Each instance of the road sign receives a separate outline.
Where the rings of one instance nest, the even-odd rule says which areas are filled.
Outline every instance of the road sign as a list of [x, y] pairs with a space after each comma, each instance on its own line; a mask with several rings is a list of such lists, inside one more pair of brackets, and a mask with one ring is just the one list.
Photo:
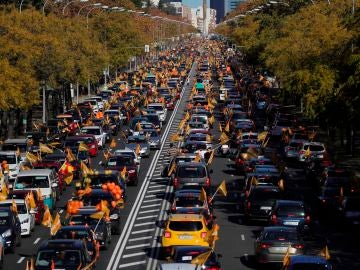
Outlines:
[[149, 45], [145, 45], [145, 49], [144, 47], [145, 53], [149, 53], [150, 49], [150, 46]]

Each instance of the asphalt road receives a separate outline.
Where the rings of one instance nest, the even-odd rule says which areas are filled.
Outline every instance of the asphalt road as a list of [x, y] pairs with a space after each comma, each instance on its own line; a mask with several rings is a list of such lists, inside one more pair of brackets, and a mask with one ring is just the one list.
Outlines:
[[[186, 103], [191, 89], [185, 86], [182, 97], [176, 110], [167, 116], [167, 120], [162, 132], [162, 146], [160, 150], [152, 151], [150, 157], [142, 159], [138, 187], [127, 187], [127, 201], [122, 216], [122, 233], [118, 236], [112, 236], [112, 241], [107, 250], [102, 250], [97, 269], [107, 269], [154, 270], [161, 261], [159, 255], [162, 230], [159, 224], [166, 219], [172, 189], [168, 178], [161, 178], [162, 169], [176, 151], [176, 148], [170, 148], [169, 138], [177, 129], [179, 123], [183, 117]], [[228, 198], [217, 196], [214, 206], [214, 214], [220, 227], [219, 236], [215, 249], [221, 256], [222, 269], [257, 269], [254, 259], [254, 239], [266, 224], [262, 223], [256, 223], [244, 224], [242, 212], [240, 205], [240, 191], [244, 183], [244, 177], [238, 174], [232, 166], [233, 162], [223, 157], [216, 157], [211, 166], [213, 170], [212, 179], [212, 185], [215, 189], [225, 178], [227, 186]], [[359, 233], [342, 227], [330, 215], [324, 218], [314, 217], [315, 228], [306, 240], [310, 247], [308, 254], [317, 254], [324, 244], [328, 244], [332, 257], [332, 262], [336, 265], [336, 269], [360, 269], [360, 258], [356, 255], [360, 253], [359, 244], [360, 238]], [[16, 254], [6, 254], [5, 258], [4, 269], [25, 269], [25, 263], [28, 257], [35, 254], [40, 243], [50, 237], [49, 229], [42, 226], [37, 226], [30, 237], [22, 239], [22, 245], [16, 249]], [[288, 196], [301, 197], [311, 204], [316, 198], [313, 190], [305, 180], [303, 170], [296, 165], [287, 163], [287, 173], [290, 180], [286, 183]], [[68, 188], [57, 204], [57, 210], [63, 214], [67, 200], [71, 197], [74, 188]], [[264, 125], [264, 117], [261, 113], [255, 112], [255, 120], [260, 131]], [[276, 151], [280, 156], [280, 150], [277, 143], [271, 142], [267, 150], [268, 152]], [[99, 168], [99, 162], [102, 158], [102, 152], [94, 160], [95, 168]], [[190, 74], [190, 80], [194, 79], [196, 64]], [[213, 130], [214, 138], [219, 138], [219, 131]], [[279, 269], [279, 265], [274, 265], [272, 269]], [[216, 122], [214, 127], [218, 126]]]

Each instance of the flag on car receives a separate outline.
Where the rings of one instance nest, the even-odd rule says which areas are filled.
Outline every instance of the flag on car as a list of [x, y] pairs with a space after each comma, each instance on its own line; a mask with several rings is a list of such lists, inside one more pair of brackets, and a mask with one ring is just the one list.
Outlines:
[[41, 153], [53, 154], [51, 153], [55, 152], [47, 145], [42, 143], [39, 143], [39, 148]]
[[51, 227], [52, 221], [52, 219], [50, 211], [48, 206], [46, 204], [45, 206], [45, 210], [43, 216], [42, 225], [47, 227]]
[[110, 148], [114, 148], [113, 149], [117, 147], [117, 144], [115, 139], [113, 137], [112, 141], [111, 139]]
[[328, 249], [327, 245], [321, 250], [319, 255], [323, 257], [327, 260], [330, 260], [331, 256], [330, 255], [329, 249]]
[[207, 166], [208, 165], [212, 164], [214, 157], [215, 153], [215, 149], [211, 150], [211, 152], [209, 158], [207, 162]]
[[229, 138], [226, 134], [227, 133], [223, 132], [222, 133], [220, 137], [220, 143], [223, 145], [227, 143], [230, 139]]
[[54, 220], [51, 225], [50, 232], [51, 235], [55, 235], [57, 231], [61, 228], [61, 225], [60, 216], [58, 212], [55, 216]]
[[82, 151], [86, 152], [84, 151], [89, 151], [89, 148], [84, 142], [80, 142], [78, 149], [79, 152], [84, 152]]
[[191, 264], [195, 264], [200, 266], [204, 265], [210, 256], [213, 251], [212, 249], [210, 250], [195, 257], [195, 258], [191, 260]]
[[227, 191], [226, 184], [225, 180], [223, 180], [217, 189], [218, 192], [219, 190], [221, 194], [226, 197], [227, 195]]

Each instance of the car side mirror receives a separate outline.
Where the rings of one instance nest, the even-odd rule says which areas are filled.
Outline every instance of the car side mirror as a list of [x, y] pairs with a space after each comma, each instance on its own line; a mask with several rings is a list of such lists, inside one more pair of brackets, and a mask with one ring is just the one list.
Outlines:
[[58, 183], [52, 183], [51, 186], [53, 188], [57, 188], [58, 187]]

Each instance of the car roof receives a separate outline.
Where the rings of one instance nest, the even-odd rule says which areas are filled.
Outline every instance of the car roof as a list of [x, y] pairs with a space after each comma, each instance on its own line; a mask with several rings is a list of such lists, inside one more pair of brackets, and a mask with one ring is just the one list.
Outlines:
[[35, 176], [33, 175], [40, 176], [47, 176], [53, 171], [50, 169], [33, 169], [29, 170], [23, 170], [19, 172], [18, 176]]
[[168, 218], [169, 221], [200, 221], [204, 218], [203, 217], [202, 215], [194, 214], [171, 214]]

